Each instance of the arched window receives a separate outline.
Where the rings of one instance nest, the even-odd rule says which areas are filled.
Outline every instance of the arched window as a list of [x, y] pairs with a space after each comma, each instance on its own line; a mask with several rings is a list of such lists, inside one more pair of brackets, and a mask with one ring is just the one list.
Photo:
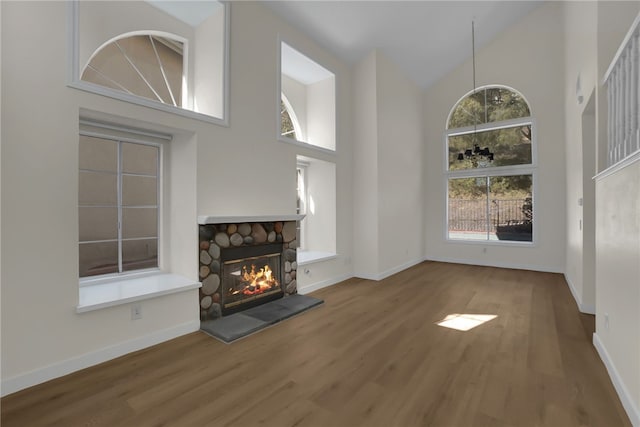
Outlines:
[[183, 63], [185, 45], [182, 41], [167, 34], [158, 35], [137, 32], [122, 35], [106, 43], [95, 51], [82, 73], [81, 79], [85, 81], [178, 107], [182, 107], [183, 81]]
[[447, 238], [453, 240], [512, 241], [533, 242], [535, 165], [535, 129], [529, 105], [521, 94], [510, 88], [499, 86], [491, 86], [478, 89], [468, 94], [456, 103], [449, 116], [446, 133], [448, 202], [447, 207], [448, 230]]
[[284, 94], [281, 94], [281, 135], [297, 140], [301, 135], [299, 123], [296, 115], [290, 103]]

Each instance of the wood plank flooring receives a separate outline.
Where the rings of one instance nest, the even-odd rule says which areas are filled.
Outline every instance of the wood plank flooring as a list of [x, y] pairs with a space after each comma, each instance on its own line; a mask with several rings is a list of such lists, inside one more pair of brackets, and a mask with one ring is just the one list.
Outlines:
[[[355, 279], [312, 293], [326, 304], [227, 346], [200, 331], [2, 398], [1, 403], [1, 426], [57, 426], [395, 426], [631, 426], [603, 366], [592, 345], [593, 317], [579, 314], [562, 275], [518, 270], [426, 262], [379, 282]], [[434, 324], [452, 313], [494, 314], [499, 317], [464, 333]]]

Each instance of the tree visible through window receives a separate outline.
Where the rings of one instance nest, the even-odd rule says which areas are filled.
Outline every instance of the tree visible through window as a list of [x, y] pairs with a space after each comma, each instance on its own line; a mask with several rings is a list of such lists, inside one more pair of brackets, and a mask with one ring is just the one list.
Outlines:
[[534, 191], [533, 136], [533, 123], [528, 105], [519, 93], [504, 87], [487, 87], [473, 92], [459, 101], [450, 114], [446, 139], [448, 156], [448, 239], [474, 240], [533, 241], [533, 195]]
[[291, 115], [283, 100], [281, 98], [281, 135], [289, 137], [293, 139], [297, 139], [295, 130]]

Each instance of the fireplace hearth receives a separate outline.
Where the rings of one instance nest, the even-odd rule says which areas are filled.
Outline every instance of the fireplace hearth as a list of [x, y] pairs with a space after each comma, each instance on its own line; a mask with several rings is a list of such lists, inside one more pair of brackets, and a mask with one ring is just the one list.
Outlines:
[[199, 217], [199, 274], [202, 285], [200, 292], [200, 316], [202, 321], [212, 320], [284, 297], [297, 293], [296, 233], [298, 220], [303, 216], [287, 216], [282, 220], [272, 220], [268, 218], [255, 218]]

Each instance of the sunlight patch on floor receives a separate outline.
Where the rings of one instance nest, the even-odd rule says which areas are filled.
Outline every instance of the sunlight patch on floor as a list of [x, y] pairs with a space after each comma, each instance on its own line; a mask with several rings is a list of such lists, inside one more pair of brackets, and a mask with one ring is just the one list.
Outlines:
[[449, 314], [445, 319], [436, 323], [437, 325], [461, 331], [467, 331], [496, 318], [498, 315], [478, 314], [456, 314]]

